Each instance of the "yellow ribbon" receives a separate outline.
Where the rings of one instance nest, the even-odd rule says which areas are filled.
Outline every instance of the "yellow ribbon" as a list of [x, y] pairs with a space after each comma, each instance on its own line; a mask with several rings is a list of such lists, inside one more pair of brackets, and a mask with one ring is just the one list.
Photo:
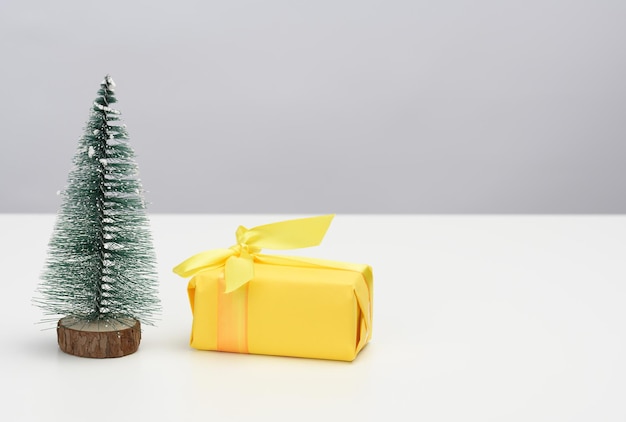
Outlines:
[[237, 244], [227, 249], [215, 249], [199, 253], [187, 259], [173, 269], [175, 273], [184, 278], [192, 276], [202, 270], [218, 268], [224, 266], [225, 293], [233, 292], [254, 278], [254, 261], [265, 262], [269, 259], [274, 260], [280, 259], [286, 261], [290, 261], [289, 257], [277, 257], [260, 254], [261, 249], [286, 250], [304, 248], [319, 245], [326, 233], [334, 215], [325, 215], [314, 217], [290, 220], [258, 226], [250, 229], [240, 226], [236, 232]]

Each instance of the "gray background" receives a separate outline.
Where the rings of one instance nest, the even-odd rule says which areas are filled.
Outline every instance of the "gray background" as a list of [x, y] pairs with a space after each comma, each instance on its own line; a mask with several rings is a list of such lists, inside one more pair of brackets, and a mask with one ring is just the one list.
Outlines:
[[626, 2], [602, 0], [448, 1], [187, 1], [0, 0], [1, 153], [0, 158], [0, 212], [55, 212], [60, 204], [56, 192], [64, 186], [76, 146], [101, 79], [109, 72], [117, 82], [118, 107], [129, 130], [151, 212], [244, 213], [617, 213], [626, 211], [623, 183], [626, 124]]

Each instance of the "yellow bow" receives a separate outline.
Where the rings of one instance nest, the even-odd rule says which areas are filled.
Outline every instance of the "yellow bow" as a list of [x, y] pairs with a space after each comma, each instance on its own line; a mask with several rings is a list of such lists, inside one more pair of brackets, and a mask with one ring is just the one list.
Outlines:
[[200, 271], [224, 266], [225, 293], [229, 293], [244, 285], [254, 277], [254, 259], [264, 257], [259, 253], [262, 248], [277, 250], [284, 250], [304, 248], [319, 245], [325, 235], [334, 215], [325, 215], [314, 217], [290, 220], [258, 226], [250, 229], [240, 226], [236, 232], [237, 244], [227, 249], [215, 249], [199, 253], [189, 258], [174, 268], [174, 272], [182, 277], [190, 277]]

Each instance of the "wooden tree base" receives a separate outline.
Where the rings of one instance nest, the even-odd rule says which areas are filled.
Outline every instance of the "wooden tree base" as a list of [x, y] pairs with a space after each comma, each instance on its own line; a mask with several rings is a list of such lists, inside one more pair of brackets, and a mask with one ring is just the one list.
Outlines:
[[120, 357], [134, 353], [138, 349], [141, 338], [141, 329], [139, 321], [131, 318], [123, 318], [106, 320], [88, 321], [66, 316], [58, 321], [57, 330], [58, 344], [63, 352], [76, 356], [94, 358], [109, 358]]

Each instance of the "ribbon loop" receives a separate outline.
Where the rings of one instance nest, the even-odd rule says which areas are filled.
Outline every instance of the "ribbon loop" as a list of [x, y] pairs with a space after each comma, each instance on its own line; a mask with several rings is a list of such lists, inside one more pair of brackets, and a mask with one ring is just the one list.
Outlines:
[[335, 215], [325, 215], [323, 216], [288, 220], [259, 226], [250, 229], [240, 226], [237, 230], [237, 243], [255, 247], [265, 249], [280, 250], [284, 250], [304, 248], [319, 245], [324, 237], [332, 220]]
[[335, 215], [327, 215], [307, 218], [295, 219], [263, 225], [248, 229], [243, 226], [239, 226], [236, 232], [237, 244], [227, 249], [220, 249], [205, 251], [193, 256], [174, 268], [174, 272], [183, 277], [189, 277], [202, 270], [224, 266], [225, 292], [227, 293], [236, 290], [251, 280], [254, 276], [254, 260], [262, 248], [278, 250], [298, 249], [319, 245], [324, 237]]
[[228, 258], [236, 254], [236, 252], [232, 249], [217, 249], [201, 252], [189, 258], [175, 267], [173, 271], [180, 276], [185, 278], [190, 277], [203, 270], [216, 268], [224, 264]]

